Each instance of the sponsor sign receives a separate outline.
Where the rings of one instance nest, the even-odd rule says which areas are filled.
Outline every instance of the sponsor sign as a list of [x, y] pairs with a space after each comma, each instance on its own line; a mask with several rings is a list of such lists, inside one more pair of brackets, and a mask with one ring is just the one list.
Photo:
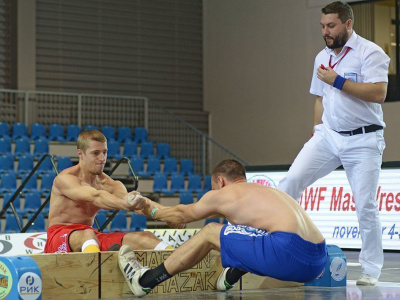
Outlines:
[[47, 233], [20, 233], [16, 234], [0, 234], [0, 255], [7, 256], [13, 256], [22, 255], [43, 253], [45, 245], [47, 238]]
[[13, 282], [12, 275], [9, 269], [4, 262], [0, 261], [0, 299], [5, 299], [10, 293], [12, 288]]
[[[43, 253], [47, 238], [47, 233], [20, 233], [16, 234], [0, 234], [0, 255], [7, 256], [13, 256]], [[201, 229], [146, 229], [154, 234], [159, 238], [168, 244], [175, 248], [177, 248], [190, 238], [197, 233]]]
[[[306, 188], [299, 199], [299, 203], [305, 210], [324, 235], [328, 244], [332, 244], [337, 245], [342, 248], [355, 249], [361, 249], [361, 240], [358, 221], [356, 215], [354, 199], [344, 170], [336, 170], [317, 181], [312, 185]], [[381, 173], [376, 196], [381, 222], [382, 229], [383, 249], [400, 250], [400, 168], [381, 169]], [[246, 174], [248, 182], [256, 182], [271, 187], [277, 187], [280, 181], [288, 171], [247, 171]]]

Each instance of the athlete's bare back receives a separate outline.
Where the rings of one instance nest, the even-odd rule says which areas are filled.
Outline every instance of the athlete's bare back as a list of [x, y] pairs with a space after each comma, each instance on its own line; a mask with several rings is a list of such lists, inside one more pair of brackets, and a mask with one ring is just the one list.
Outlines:
[[214, 216], [224, 216], [231, 224], [245, 225], [260, 229], [266, 230], [269, 232], [282, 231], [295, 233], [299, 235], [304, 239], [314, 243], [320, 243], [325, 239], [305, 212], [298, 203], [286, 194], [276, 189], [267, 187], [253, 183], [248, 183], [244, 179], [236, 182], [229, 182], [221, 188], [206, 193], [198, 202], [188, 205], [181, 205], [160, 209], [155, 215], [158, 220], [180, 223], [186, 223]]

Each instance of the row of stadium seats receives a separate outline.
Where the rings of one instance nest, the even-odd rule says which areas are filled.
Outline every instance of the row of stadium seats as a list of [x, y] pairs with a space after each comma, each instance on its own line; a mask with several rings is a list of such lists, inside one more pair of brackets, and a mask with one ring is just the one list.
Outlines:
[[[111, 232], [137, 231], [141, 231], [147, 228], [147, 219], [145, 216], [139, 215], [135, 213], [118, 212], [109, 225], [105, 228], [103, 232]], [[5, 215], [4, 219], [0, 219], [0, 228], [2, 233], [19, 233], [20, 229], [14, 214], [9, 213]], [[47, 230], [46, 219], [45, 214], [41, 213], [42, 214], [38, 214], [32, 225], [28, 228], [27, 232], [44, 232]], [[22, 226], [25, 226], [34, 214], [30, 213], [25, 216], [19, 213], [17, 215], [20, 221]], [[106, 221], [108, 216], [106, 212], [100, 211], [97, 215], [97, 221], [101, 227]], [[96, 223], [94, 225], [94, 229], [99, 229]]]
[[[158, 156], [149, 155], [147, 158], [147, 164], [145, 164], [145, 158], [134, 154], [128, 156], [137, 175], [141, 177], [149, 177], [153, 176], [157, 173], [161, 172], [167, 175], [178, 173], [187, 176], [194, 173], [194, 164], [192, 159], [180, 159], [179, 163], [176, 157], [165, 157], [162, 165], [161, 160]], [[8, 152], [0, 152], [0, 174], [5, 173], [13, 172], [17, 175], [22, 175], [31, 171], [35, 164], [35, 158], [29, 153], [20, 153], [20, 155], [16, 157]], [[61, 171], [68, 167], [72, 166], [72, 160], [68, 157], [57, 157], [57, 166], [59, 171]], [[46, 158], [39, 167], [38, 172], [40, 174], [54, 171], [50, 158]]]
[[[51, 190], [55, 176], [56, 176], [54, 172], [50, 172], [41, 175], [40, 188], [38, 188], [38, 175], [33, 174], [24, 187], [21, 192], [23, 193], [32, 192], [38, 192], [44, 196], [48, 195], [51, 191]], [[0, 175], [0, 194], [14, 194], [17, 190], [17, 176], [12, 173], [5, 173]], [[27, 178], [28, 174], [24, 174], [21, 178], [21, 183]]]
[[[135, 141], [127, 140], [123, 143], [123, 148], [118, 141], [112, 140], [107, 140], [108, 154], [108, 158], [117, 159], [124, 157], [130, 157], [133, 155], [138, 155], [143, 158], [147, 158], [150, 156], [155, 156], [161, 159], [164, 159], [170, 157], [170, 147], [168, 143], [157, 142], [155, 146], [154, 142], [149, 141], [143, 142], [138, 148], [138, 144]], [[44, 154], [49, 153], [49, 140], [43, 138], [39, 138], [33, 141], [33, 152], [31, 149], [31, 141], [26, 137], [19, 137], [13, 142], [10, 137], [0, 137], [0, 154], [11, 154], [16, 158], [25, 154], [33, 155], [37, 159]], [[15, 143], [15, 147], [12, 152], [12, 144]], [[140, 156], [139, 153], [139, 148], [140, 150]]]
[[[26, 191], [26, 192], [16, 197], [13, 203], [17, 213], [25, 216], [29, 214], [34, 213], [40, 208], [45, 199], [48, 194], [44, 197], [37, 191]], [[14, 194], [15, 193], [3, 193], [3, 199], [2, 210], [9, 201]], [[47, 204], [45, 208], [42, 212], [43, 214], [47, 215], [49, 210], [49, 204]], [[8, 207], [6, 213], [12, 213], [11, 207]], [[21, 197], [23, 200], [25, 201], [21, 201]]]
[[[29, 138], [31, 140], [43, 138], [53, 141], [65, 142], [72, 141], [76, 141], [78, 136], [82, 130], [80, 126], [72, 124], [66, 125], [66, 131], [64, 130], [64, 126], [60, 124], [50, 124], [47, 129], [45, 125], [41, 123], [35, 123], [31, 124], [29, 132], [27, 124], [15, 122], [11, 126], [5, 122], [0, 122], [0, 137], [9, 137], [15, 140], [21, 137]], [[85, 130], [92, 129], [97, 129], [103, 132], [103, 133], [109, 141], [113, 140], [121, 143], [127, 140], [132, 140], [138, 143], [146, 142], [148, 137], [147, 129], [143, 127], [134, 127], [134, 133], [130, 127], [122, 126], [118, 127], [117, 129], [112, 126], [103, 126], [99, 127], [92, 125], [86, 125], [82, 128]]]
[[134, 155], [130, 157], [133, 168], [136, 174], [141, 177], [149, 177], [153, 176], [157, 173], [163, 173], [166, 175], [171, 175], [175, 173], [179, 173], [185, 176], [189, 175], [194, 174], [194, 162], [190, 159], [179, 159], [179, 164], [177, 159], [173, 157], [166, 158], [162, 165], [159, 157], [150, 156], [147, 160], [146, 169], [145, 166], [144, 160], [141, 156]]
[[[22, 175], [30, 173], [33, 168], [34, 168], [35, 164], [34, 158], [28, 154], [21, 155], [16, 161], [11, 154], [0, 154], [0, 174], [8, 173], [12, 173], [17, 176], [22, 176]], [[53, 165], [49, 157], [46, 157], [39, 167], [37, 171], [36, 175], [41, 175], [47, 173], [51, 173], [55, 172]], [[56, 157], [56, 165], [59, 171], [61, 171], [73, 165], [71, 158], [67, 156], [68, 157]]]
[[[163, 173], [157, 173], [154, 175], [153, 192], [169, 195], [178, 194], [185, 192], [195, 193], [199, 196], [211, 190], [211, 176], [205, 176], [203, 186], [203, 180], [199, 174], [192, 174], [188, 176], [188, 181], [186, 186], [185, 179], [183, 175], [179, 173], [172, 173], [170, 183], [168, 183], [167, 176]], [[202, 197], [198, 197], [199, 200]]]

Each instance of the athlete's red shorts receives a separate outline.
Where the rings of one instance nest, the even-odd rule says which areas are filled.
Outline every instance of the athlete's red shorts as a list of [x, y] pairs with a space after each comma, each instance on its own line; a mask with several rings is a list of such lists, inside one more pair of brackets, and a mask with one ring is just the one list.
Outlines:
[[127, 232], [103, 233], [99, 232], [92, 227], [87, 225], [79, 224], [73, 224], [71, 225], [54, 225], [48, 228], [47, 233], [47, 240], [44, 251], [46, 253], [63, 253], [72, 252], [72, 251], [69, 245], [69, 235], [74, 231], [79, 230], [92, 229], [94, 232], [99, 242], [100, 250], [105, 251], [114, 244], [118, 244], [121, 245], [124, 236]]

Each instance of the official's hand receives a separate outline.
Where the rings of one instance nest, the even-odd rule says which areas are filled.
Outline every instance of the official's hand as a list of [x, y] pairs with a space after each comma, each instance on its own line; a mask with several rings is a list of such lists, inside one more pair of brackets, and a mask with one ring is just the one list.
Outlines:
[[320, 66], [317, 70], [317, 77], [324, 82], [332, 86], [338, 74], [331, 68], [330, 67], [326, 67]]

